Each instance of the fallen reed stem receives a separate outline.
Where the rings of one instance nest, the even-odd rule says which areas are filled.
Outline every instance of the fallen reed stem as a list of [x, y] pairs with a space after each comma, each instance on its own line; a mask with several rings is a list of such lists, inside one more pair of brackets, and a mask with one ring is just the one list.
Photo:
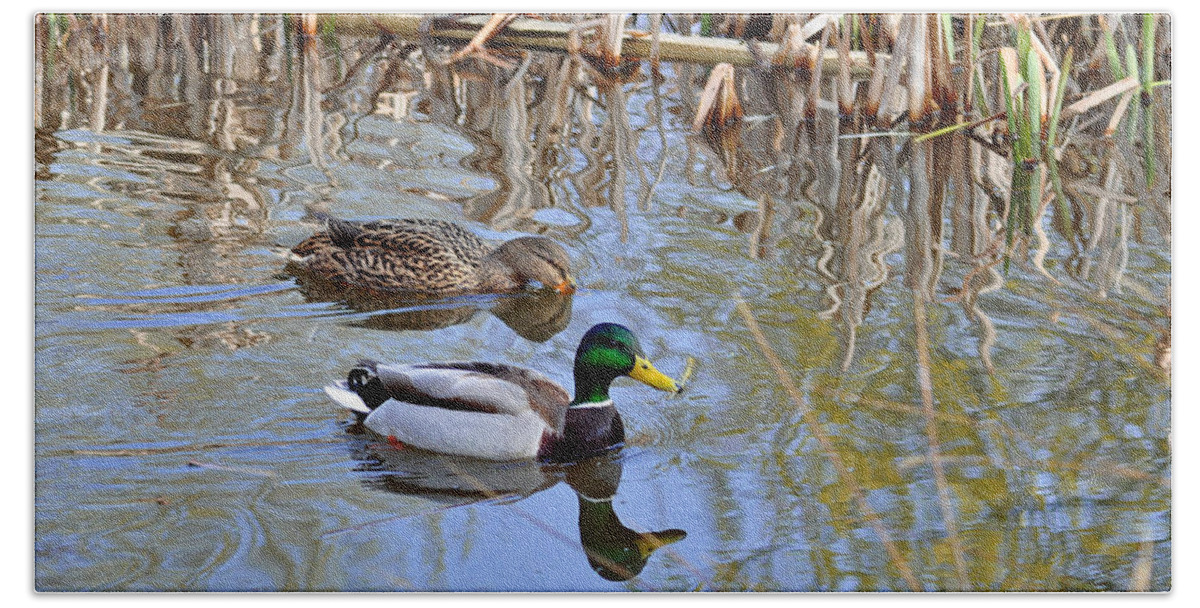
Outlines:
[[[620, 47], [623, 58], [656, 58], [660, 61], [685, 62], [708, 65], [726, 62], [741, 67], [751, 67], [757, 64], [745, 41], [735, 39], [684, 35], [660, 32], [656, 37], [645, 31], [626, 30], [621, 34]], [[495, 45], [535, 50], [567, 51], [569, 31], [577, 24], [524, 17], [517, 17], [489, 40]], [[321, 16], [333, 20], [332, 28], [340, 33], [371, 36], [387, 33], [416, 40], [423, 14], [339, 14]], [[473, 15], [454, 19], [438, 19], [429, 33], [432, 38], [466, 41], [473, 40], [491, 19], [491, 15]], [[872, 65], [865, 51], [852, 51], [849, 58], [851, 73], [856, 79], [868, 78], [872, 72]], [[837, 49], [828, 49], [818, 58], [821, 71], [835, 76], [839, 69], [839, 55]], [[768, 42], [757, 42], [765, 56], [774, 56], [780, 45]], [[877, 57], [887, 57], [877, 52]]]

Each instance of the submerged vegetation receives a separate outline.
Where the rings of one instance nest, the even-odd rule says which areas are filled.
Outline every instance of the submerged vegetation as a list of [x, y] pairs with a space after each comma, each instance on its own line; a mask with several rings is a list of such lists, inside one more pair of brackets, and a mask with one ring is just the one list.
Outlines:
[[[348, 189], [396, 203], [368, 214], [448, 209], [497, 233], [549, 234], [586, 260], [579, 287], [672, 301], [659, 326], [695, 324], [699, 414], [639, 418], [686, 456], [659, 469], [712, 472], [714, 504], [734, 493], [793, 516], [756, 547], [718, 545], [734, 557], [713, 566], [680, 558], [683, 541], [661, 549], [683, 564], [660, 588], [738, 589], [785, 580], [757, 562], [813, 546], [813, 588], [1027, 590], [1169, 587], [1169, 494], [1170, 271], [1172, 150], [1171, 19], [1165, 14], [854, 14], [422, 15], [44, 15], [36, 20], [35, 129], [39, 184], [61, 179], [63, 150], [98, 155], [122, 179], [79, 177], [81, 192], [151, 202], [126, 213], [167, 236], [180, 253], [168, 269], [195, 290], [263, 279], [261, 250], [301, 231], [298, 208], [346, 215], [330, 203]], [[283, 350], [251, 322], [188, 321], [173, 339], [189, 348], [260, 348], [272, 367], [253, 381], [269, 384]], [[491, 313], [530, 341], [549, 341], [595, 298], [495, 305]], [[446, 329], [473, 317], [476, 309], [422, 310], [350, 302], [360, 329]], [[166, 302], [130, 297], [64, 295], [71, 313], [191, 312], [192, 301]], [[138, 348], [161, 350], [122, 361], [122, 374], [169, 375], [178, 347], [158, 347], [155, 325], [133, 330]], [[652, 257], [676, 285], [625, 285], [626, 257]], [[695, 257], [630, 250], [648, 232]], [[751, 462], [762, 470], [744, 487], [721, 476]], [[1058, 522], [1079, 505], [1080, 521], [1102, 508], [1118, 523]], [[724, 235], [736, 239], [728, 251], [694, 244]], [[719, 414], [754, 421], [714, 429]], [[735, 459], [711, 436], [738, 439]], [[1054, 367], [1063, 350], [1088, 360]], [[425, 337], [421, 347], [442, 353], [445, 340]], [[840, 576], [837, 560], [867, 554]], [[383, 117], [405, 128], [382, 128], [363, 117]], [[237, 308], [216, 294], [201, 306]], [[47, 188], [38, 198], [83, 196]], [[678, 218], [691, 232], [660, 229]], [[764, 440], [748, 457], [743, 438]], [[747, 387], [726, 387], [735, 370]], [[715, 342], [738, 356], [707, 352]], [[769, 388], [745, 379], [761, 372]]]

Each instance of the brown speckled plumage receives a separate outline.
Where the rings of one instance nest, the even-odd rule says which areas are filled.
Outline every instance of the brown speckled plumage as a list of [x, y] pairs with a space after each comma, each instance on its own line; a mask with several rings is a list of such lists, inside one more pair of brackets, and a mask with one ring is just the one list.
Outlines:
[[453, 222], [427, 219], [384, 220], [356, 223], [322, 215], [328, 228], [299, 243], [292, 249], [297, 270], [327, 280], [351, 286], [383, 291], [439, 296], [469, 293], [491, 293], [520, 290], [533, 280], [549, 287], [574, 284], [569, 274], [569, 259], [561, 246], [543, 237], [522, 237], [495, 247]]

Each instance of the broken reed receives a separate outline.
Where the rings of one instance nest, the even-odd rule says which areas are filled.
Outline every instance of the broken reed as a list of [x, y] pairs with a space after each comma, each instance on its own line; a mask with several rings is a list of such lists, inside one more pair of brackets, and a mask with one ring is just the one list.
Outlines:
[[[1145, 186], [1154, 185], [1157, 172], [1153, 89], [1170, 81], [1155, 81], [1154, 62], [1158, 14], [1140, 15], [1140, 29], [1131, 26], [1138, 16], [1071, 15], [1063, 16], [919, 14], [703, 15], [658, 15], [650, 23], [665, 24], [676, 32], [698, 31], [699, 36], [637, 31], [624, 16], [607, 15], [597, 19], [574, 15], [575, 25], [555, 24], [575, 41], [567, 50], [609, 69], [627, 59], [644, 58], [646, 37], [669, 41], [673, 59], [713, 64], [693, 118], [693, 129], [717, 146], [732, 169], [744, 111], [738, 96], [738, 70], [793, 70], [802, 77], [794, 82], [805, 88], [804, 122], [813, 123], [826, 76], [836, 79], [831, 93], [844, 123], [865, 130], [912, 133], [916, 143], [962, 130], [977, 139], [979, 127], [997, 132], [988, 149], [1007, 157], [1013, 167], [1002, 219], [1005, 235], [1004, 263], [1007, 270], [1018, 233], [1029, 238], [1051, 204], [1066, 238], [1074, 240], [1067, 197], [1057, 163], [1063, 144], [1059, 133], [1066, 117], [1085, 119], [1084, 112], [1104, 111], [1106, 102], [1120, 95], [1103, 137], [1124, 136], [1131, 145], [1140, 139]], [[1085, 93], [1073, 72], [1076, 47], [1086, 47], [1092, 31], [1090, 56], [1106, 58], [1112, 83]], [[538, 32], [537, 44], [544, 49], [555, 28], [504, 16], [527, 36]], [[577, 41], [588, 29], [599, 30], [590, 49]], [[1064, 109], [1068, 91], [1082, 98]], [[1126, 111], [1136, 93], [1140, 102], [1135, 112]], [[869, 81], [859, 95], [851, 81]], [[730, 47], [722, 37], [745, 39]], [[520, 38], [503, 40], [504, 45], [521, 45]], [[441, 22], [448, 35], [456, 24]], [[770, 28], [762, 27], [764, 17], [769, 17]]]
[[[1111, 18], [1101, 15], [1031, 17], [1024, 15], [987, 16], [983, 15], [897, 15], [892, 28], [878, 15], [818, 15], [805, 22], [791, 22], [784, 29], [771, 65], [789, 65], [817, 79], [830, 75], [838, 80], [833, 92], [842, 119], [855, 114], [880, 131], [913, 133], [914, 144], [962, 130], [979, 139], [977, 129], [994, 132], [988, 148], [1008, 158], [1012, 167], [1005, 208], [1001, 214], [1005, 235], [1004, 263], [1007, 271], [1017, 235], [1031, 236], [1049, 207], [1057, 214], [1055, 224], [1069, 241], [1075, 239], [1068, 198], [1058, 166], [1064, 143], [1062, 126], [1093, 122], [1117, 100], [1102, 137], [1141, 145], [1141, 169], [1146, 189], [1154, 185], [1158, 171], [1153, 89], [1170, 82], [1154, 79], [1158, 14]], [[720, 127], [737, 125], [742, 109], [734, 97], [732, 66], [723, 63], [712, 71], [692, 126], [704, 125], [709, 140]], [[1111, 84], [1085, 91], [1074, 69], [1076, 48], [1086, 48], [1088, 28], [1096, 32], [1089, 58], [1107, 58]], [[855, 95], [849, 83], [846, 57], [860, 50], [868, 53], [872, 70], [864, 95]], [[836, 73], [812, 60], [832, 47], [839, 58]], [[809, 86], [805, 120], [813, 120], [818, 88], [816, 80]], [[703, 15], [703, 32], [722, 33], [714, 15]], [[1057, 20], [1059, 49], [1044, 24]], [[986, 48], [985, 41], [1005, 40], [1009, 43]], [[1095, 83], [1094, 68], [1085, 65], [1083, 71]], [[1132, 113], [1127, 111], [1135, 94], [1140, 102]], [[1065, 109], [1068, 93], [1080, 98]], [[721, 112], [721, 107], [737, 107], [737, 112]], [[716, 104], [714, 97], [719, 89], [722, 99]], [[745, 16], [732, 16], [735, 25]]]

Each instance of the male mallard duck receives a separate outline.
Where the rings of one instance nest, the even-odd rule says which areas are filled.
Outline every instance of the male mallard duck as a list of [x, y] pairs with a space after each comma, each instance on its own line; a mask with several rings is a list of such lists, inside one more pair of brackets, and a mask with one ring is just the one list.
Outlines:
[[568, 255], [560, 245], [545, 237], [520, 237], [494, 247], [454, 222], [428, 219], [381, 220], [363, 223], [347, 221], [323, 214], [315, 214], [327, 224], [327, 229], [304, 240], [292, 249], [293, 261], [303, 273], [340, 284], [384, 291], [440, 296], [474, 293], [498, 293], [520, 291], [535, 282], [562, 293], [573, 293], [576, 284], [570, 274]]
[[644, 355], [634, 334], [624, 326], [603, 322], [591, 328], [581, 340], [574, 361], [575, 400], [557, 383], [535, 371], [510, 365], [476, 362], [456, 362], [407, 365], [364, 362], [349, 372], [347, 381], [325, 386], [326, 393], [339, 404], [364, 416], [363, 425], [376, 432], [420, 449], [493, 460], [537, 459], [552, 461], [572, 461], [609, 450], [624, 441], [623, 423], [608, 393], [611, 382], [620, 376], [627, 376], [663, 391], [680, 392], [677, 382], [656, 370]]

